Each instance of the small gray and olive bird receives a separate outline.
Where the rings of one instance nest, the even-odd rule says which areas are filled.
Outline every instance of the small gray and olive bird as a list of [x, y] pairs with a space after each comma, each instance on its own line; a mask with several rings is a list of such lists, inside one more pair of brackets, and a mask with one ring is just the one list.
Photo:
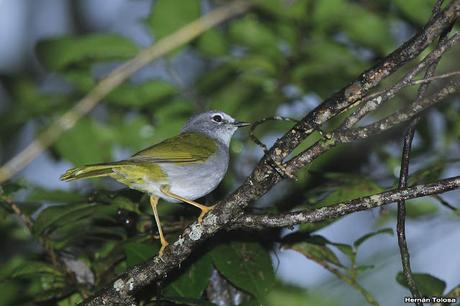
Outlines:
[[209, 111], [191, 117], [184, 127], [179, 135], [165, 140], [141, 151], [127, 159], [115, 162], [89, 165], [71, 169], [61, 176], [61, 180], [68, 181], [79, 179], [102, 177], [110, 177], [132, 188], [149, 194], [151, 205], [160, 236], [161, 248], [159, 253], [160, 257], [168, 243], [163, 234], [157, 208], [159, 198], [175, 203], [183, 202], [194, 206], [202, 210], [197, 222], [201, 223], [204, 216], [212, 207], [205, 206], [194, 201], [196, 199], [206, 195], [215, 189], [221, 181], [226, 173], [229, 162], [229, 147], [232, 136], [238, 128], [249, 125], [249, 123], [237, 121], [226, 113], [219, 111]]

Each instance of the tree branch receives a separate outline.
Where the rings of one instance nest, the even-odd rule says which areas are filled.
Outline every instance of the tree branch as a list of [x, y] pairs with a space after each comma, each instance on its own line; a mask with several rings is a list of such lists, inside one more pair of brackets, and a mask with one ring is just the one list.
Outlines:
[[231, 229], [259, 230], [270, 228], [288, 227], [304, 223], [314, 223], [337, 218], [349, 214], [356, 212], [383, 206], [401, 200], [406, 200], [450, 191], [460, 187], [460, 176], [456, 176], [433, 183], [418, 185], [401, 189], [395, 189], [373, 195], [331, 205], [313, 210], [307, 210], [297, 211], [276, 215], [253, 215], [249, 214], [243, 215], [234, 220], [229, 227]]
[[56, 141], [64, 132], [70, 129], [84, 116], [89, 112], [105, 97], [118, 86], [125, 81], [137, 71], [151, 62], [165, 55], [171, 51], [189, 42], [211, 28], [229, 19], [247, 11], [250, 7], [250, 2], [242, 0], [237, 0], [212, 11], [206, 15], [190, 23], [168, 36], [161, 39], [153, 45], [141, 51], [134, 58], [112, 71], [108, 76], [103, 79], [83, 98], [75, 104], [75, 106], [64, 114], [46, 129], [33, 141], [24, 149], [6, 163], [0, 169], [0, 184], [5, 182], [22, 169]]
[[334, 132], [326, 136], [325, 139], [320, 140], [287, 162], [286, 169], [291, 173], [298, 170], [311, 162], [329, 149], [339, 144], [343, 144], [364, 139], [378, 134], [402, 123], [410, 119], [429, 107], [441, 102], [446, 98], [450, 96], [460, 88], [460, 78], [452, 80], [443, 88], [429, 97], [425, 98], [420, 101], [416, 105], [412, 104], [407, 107], [403, 110], [395, 113], [383, 119], [364, 127], [353, 129], [347, 129], [343, 130], [340, 128]]
[[[412, 274], [410, 262], [410, 255], [406, 239], [405, 230], [405, 223], [406, 213], [405, 200], [399, 200], [397, 204], [397, 236], [403, 270], [403, 274], [406, 280], [411, 293], [413, 297], [419, 299], [421, 298], [421, 294], [418, 289]], [[406, 132], [404, 138], [403, 150], [401, 160], [401, 165], [399, 181], [399, 189], [407, 187], [409, 172], [410, 150], [411, 152], [412, 141], [415, 134], [415, 129], [420, 117], [415, 117]], [[426, 89], [426, 85], [425, 87], [420, 87], [419, 96], [421, 96]], [[418, 301], [414, 303], [418, 306], [423, 306], [423, 303]], [[434, 68], [428, 70], [427, 74], [434, 71]], [[436, 65], [431, 66], [435, 67]]]
[[[398, 82], [388, 89], [382, 90], [367, 96], [361, 101], [359, 103], [363, 105], [356, 110], [353, 114], [348, 117], [342, 125], [341, 129], [344, 130], [352, 127], [367, 114], [371, 112], [384, 103], [392, 98], [405, 87], [422, 83], [428, 83], [435, 79], [439, 79], [439, 77], [427, 78], [420, 80], [413, 80], [418, 73], [427, 67], [439, 60], [444, 53], [458, 43], [460, 39], [460, 32], [456, 32], [452, 37], [444, 41], [444, 40], [419, 63], [410, 71], [403, 76]], [[451, 76], [458, 74], [455, 72], [447, 75]]]
[[[401, 258], [403, 273], [411, 293], [416, 300], [415, 304], [418, 306], [423, 306], [421, 299], [422, 296], [413, 277], [410, 261], [410, 255], [405, 232], [405, 225], [406, 211], [405, 200], [400, 200], [397, 204], [397, 225], [396, 227], [398, 243]], [[416, 116], [412, 120], [404, 136], [399, 182], [398, 187], [403, 188], [407, 187], [409, 172], [410, 155], [412, 143], [420, 116]], [[418, 89], [414, 105], [424, 97], [431, 82], [427, 82], [422, 84]], [[437, 58], [427, 69], [424, 78], [427, 79], [433, 77], [440, 58]], [[433, 10], [433, 14], [438, 13], [442, 4], [443, 0], [438, 0]], [[440, 37], [438, 45], [445, 42], [448, 32], [444, 32], [442, 36]]]

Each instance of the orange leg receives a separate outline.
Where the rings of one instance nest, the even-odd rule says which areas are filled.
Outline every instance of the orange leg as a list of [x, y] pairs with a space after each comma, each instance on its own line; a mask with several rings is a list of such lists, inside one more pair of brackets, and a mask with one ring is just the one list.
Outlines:
[[159, 256], [162, 257], [165, 247], [169, 244], [165, 238], [164, 237], [157, 209], [158, 202], [159, 198], [155, 196], [150, 196], [150, 202], [153, 212], [158, 230], [160, 237], [161, 247], [159, 252]]
[[170, 192], [170, 187], [167, 185], [163, 185], [160, 187], [160, 191], [167, 196], [183, 202], [194, 206], [200, 209], [201, 210], [201, 214], [199, 215], [198, 220], [199, 224], [201, 224], [204, 216], [215, 206], [209, 206], [209, 207], [198, 203], [194, 201], [187, 199], [175, 194]]

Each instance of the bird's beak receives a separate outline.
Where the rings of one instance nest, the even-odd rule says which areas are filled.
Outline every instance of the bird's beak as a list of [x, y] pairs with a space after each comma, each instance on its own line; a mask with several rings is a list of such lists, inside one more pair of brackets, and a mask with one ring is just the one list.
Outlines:
[[239, 128], [242, 127], [248, 126], [252, 123], [239, 121], [234, 121], [232, 124], [237, 127]]

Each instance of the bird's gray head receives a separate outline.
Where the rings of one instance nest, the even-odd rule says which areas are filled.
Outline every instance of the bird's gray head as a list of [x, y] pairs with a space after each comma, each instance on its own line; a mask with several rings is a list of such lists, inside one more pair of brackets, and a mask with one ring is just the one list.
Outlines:
[[230, 142], [231, 138], [236, 130], [240, 127], [249, 125], [249, 123], [237, 121], [229, 115], [221, 111], [210, 111], [198, 114], [190, 118], [183, 128], [181, 132], [197, 132], [202, 133], [227, 145], [228, 146]]

